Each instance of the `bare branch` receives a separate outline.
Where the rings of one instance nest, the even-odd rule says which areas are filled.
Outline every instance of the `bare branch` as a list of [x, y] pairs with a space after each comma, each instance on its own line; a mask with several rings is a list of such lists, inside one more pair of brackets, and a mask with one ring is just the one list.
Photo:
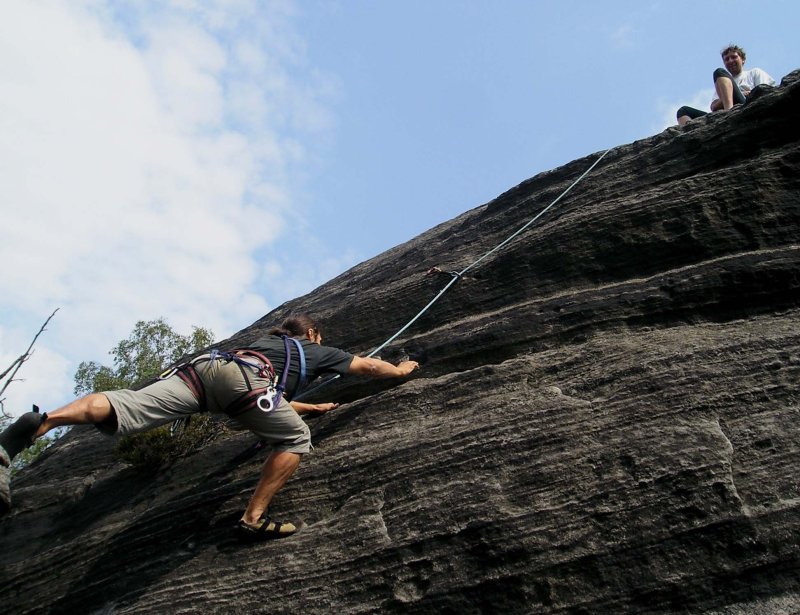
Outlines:
[[0, 410], [5, 417], [6, 415], [2, 402], [5, 398], [1, 397], [6, 390], [10, 383], [15, 381], [15, 376], [17, 372], [25, 362], [29, 359], [33, 352], [33, 348], [38, 338], [45, 330], [50, 321], [60, 308], [56, 308], [45, 321], [35, 336], [25, 353], [16, 359], [0, 376], [0, 380], [5, 377], [10, 373], [7, 380], [0, 389]]
[[24, 354], [13, 361], [10, 367], [8, 368], [0, 374], [0, 380], [6, 376], [18, 363], [21, 363], [25, 361], [26, 357]]

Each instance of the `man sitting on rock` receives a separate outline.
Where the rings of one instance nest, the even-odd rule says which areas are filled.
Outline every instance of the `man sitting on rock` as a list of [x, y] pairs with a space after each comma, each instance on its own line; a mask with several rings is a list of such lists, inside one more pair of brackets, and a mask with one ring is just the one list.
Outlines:
[[[748, 70], [743, 69], [746, 59], [746, 53], [740, 46], [730, 45], [721, 51], [721, 54], [725, 68], [719, 68], [714, 71], [713, 78], [716, 94], [710, 105], [711, 111], [729, 110], [736, 104], [744, 104], [754, 87], [764, 84], [772, 86], [776, 83], [772, 77], [760, 68], [756, 68]], [[707, 114], [708, 113], [688, 106], [683, 106], [677, 112], [678, 125], [683, 126], [690, 120]]]
[[289, 401], [307, 379], [312, 380], [322, 373], [356, 374], [373, 378], [406, 377], [419, 367], [416, 361], [404, 360], [396, 366], [376, 358], [359, 357], [338, 349], [321, 345], [322, 337], [318, 324], [306, 314], [291, 317], [246, 348], [227, 352], [214, 351], [196, 358], [140, 390], [124, 390], [90, 394], [50, 413], [27, 412], [0, 434], [0, 477], [6, 479], [0, 487], [0, 515], [8, 511], [10, 504], [7, 479], [9, 464], [17, 454], [53, 428], [69, 425], [93, 424], [106, 435], [124, 435], [140, 432], [203, 411], [224, 413], [271, 445], [273, 450], [264, 463], [260, 479], [237, 527], [241, 537], [251, 541], [292, 535], [296, 530], [295, 524], [275, 521], [267, 513], [272, 498], [298, 467], [302, 455], [310, 451], [310, 429], [298, 414], [308, 410], [325, 411], [335, 408], [336, 404], [303, 404]]

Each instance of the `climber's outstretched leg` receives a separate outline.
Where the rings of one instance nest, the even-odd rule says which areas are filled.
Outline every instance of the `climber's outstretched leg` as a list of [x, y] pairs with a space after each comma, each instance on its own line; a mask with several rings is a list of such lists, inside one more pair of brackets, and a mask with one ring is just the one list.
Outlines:
[[14, 458], [25, 449], [32, 445], [34, 441], [56, 427], [81, 424], [98, 424], [106, 426], [113, 432], [116, 428], [116, 415], [107, 397], [102, 394], [90, 394], [50, 413], [29, 412], [24, 414], [0, 433], [0, 517], [10, 509], [9, 468]]
[[69, 425], [92, 424], [108, 426], [113, 433], [116, 427], [116, 415], [110, 402], [106, 395], [99, 393], [93, 393], [74, 401], [58, 409], [46, 414], [46, 418], [36, 432], [35, 437], [40, 437], [52, 429]]

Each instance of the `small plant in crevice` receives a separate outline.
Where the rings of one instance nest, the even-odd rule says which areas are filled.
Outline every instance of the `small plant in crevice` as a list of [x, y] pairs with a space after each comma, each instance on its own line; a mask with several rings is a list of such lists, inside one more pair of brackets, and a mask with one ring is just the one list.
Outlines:
[[179, 459], [189, 456], [215, 440], [227, 430], [223, 417], [207, 414], [199, 414], [184, 422], [177, 430], [171, 425], [165, 425], [145, 432], [124, 437], [118, 443], [115, 452], [118, 458], [145, 472], [154, 472], [170, 465]]

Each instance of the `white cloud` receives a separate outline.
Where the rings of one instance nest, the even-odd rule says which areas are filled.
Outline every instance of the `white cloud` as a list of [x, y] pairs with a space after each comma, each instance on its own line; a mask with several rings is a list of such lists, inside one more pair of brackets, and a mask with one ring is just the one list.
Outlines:
[[333, 122], [324, 101], [333, 91], [330, 81], [304, 68], [302, 43], [291, 28], [292, 3], [174, 1], [167, 5], [122, 5], [94, 0], [85, 2], [16, 0], [5, 4], [0, 30], [0, 80], [5, 85], [0, 107], [0, 178], [4, 212], [0, 229], [0, 311], [6, 331], [0, 350], [2, 359], [13, 355], [20, 340], [34, 333], [53, 308], [61, 307], [36, 357], [24, 367], [29, 376], [24, 389], [40, 391], [49, 380], [63, 398], [71, 388], [71, 372], [81, 359], [107, 360], [107, 350], [130, 332], [135, 321], [165, 316], [178, 331], [187, 332], [192, 324], [210, 327], [221, 339], [267, 312], [270, 298], [261, 296], [262, 269], [256, 258], [302, 217], [288, 205], [302, 202], [294, 175], [309, 154], [297, 132], [326, 131]]
[[173, 122], [179, 127], [187, 131], [192, 131], [219, 127], [224, 121], [224, 93], [219, 77], [226, 64], [225, 53], [218, 42], [208, 33], [191, 24], [173, 23], [159, 24], [149, 30], [147, 47], [143, 58], [160, 99]]
[[633, 38], [635, 31], [631, 24], [623, 24], [611, 32], [610, 39], [613, 45], [620, 48], [633, 46]]

